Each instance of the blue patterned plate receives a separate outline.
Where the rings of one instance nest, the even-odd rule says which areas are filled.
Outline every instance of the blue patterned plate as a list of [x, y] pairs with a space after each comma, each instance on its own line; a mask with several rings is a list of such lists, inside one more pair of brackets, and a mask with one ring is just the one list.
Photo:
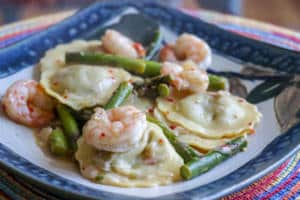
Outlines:
[[210, 73], [220, 74], [228, 77], [232, 86], [231, 89], [233, 93], [246, 97], [250, 101], [257, 104], [263, 115], [262, 121], [256, 129], [257, 133], [249, 137], [249, 145], [248, 150], [235, 156], [209, 172], [190, 181], [180, 182], [167, 186], [152, 188], [120, 188], [95, 184], [83, 179], [73, 164], [45, 156], [36, 143], [31, 130], [22, 126], [17, 125], [7, 119], [1, 111], [0, 118], [1, 135], [0, 140], [0, 166], [16, 174], [28, 182], [49, 192], [71, 199], [134, 199], [156, 198], [163, 199], [212, 199], [220, 197], [242, 188], [274, 169], [293, 154], [300, 149], [299, 98], [300, 77], [296, 74], [300, 73], [300, 56], [295, 52], [245, 38], [204, 22], [173, 9], [164, 7], [150, 1], [110, 1], [95, 4], [78, 12], [73, 16], [54, 26], [14, 45], [0, 51], [0, 94], [3, 95], [7, 87], [14, 81], [19, 79], [36, 78], [36, 68], [30, 67], [37, 63], [47, 50], [60, 43], [66, 43], [78, 38], [91, 38], [103, 28], [128, 12], [137, 12], [149, 17], [160, 24], [166, 40], [174, 40], [176, 35], [185, 32], [193, 33], [205, 39], [214, 50], [212, 69], [208, 69]]

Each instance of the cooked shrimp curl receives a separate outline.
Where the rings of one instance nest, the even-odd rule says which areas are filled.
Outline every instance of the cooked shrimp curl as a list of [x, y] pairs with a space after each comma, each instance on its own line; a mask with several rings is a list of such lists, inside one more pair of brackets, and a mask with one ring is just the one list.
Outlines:
[[89, 121], [84, 125], [83, 130], [83, 136], [87, 144], [94, 146], [97, 150], [103, 150], [113, 152], [125, 152], [129, 150], [141, 139], [147, 125], [146, 116], [144, 113], [133, 106], [121, 106], [123, 107], [114, 108], [110, 110], [106, 111], [101, 108], [96, 108], [94, 113]]
[[189, 60], [194, 62], [202, 67], [206, 67], [210, 65], [212, 61], [212, 53], [210, 48], [207, 43], [203, 40], [194, 35], [185, 33], [181, 35], [180, 35], [176, 41], [174, 45], [167, 45], [161, 49], [160, 54], [160, 60], [163, 61], [167, 61], [176, 62], [185, 61]]
[[209, 83], [209, 82], [208, 76], [205, 70], [199, 68], [192, 62], [186, 62], [181, 65], [179, 65], [175, 63], [168, 62], [164, 62], [160, 71], [162, 75], [170, 75], [172, 79], [171, 85], [172, 84], [178, 91], [184, 90], [192, 92], [203, 92], [207, 90]]
[[49, 97], [39, 83], [33, 80], [19, 80], [10, 86], [6, 92], [2, 100], [2, 108], [9, 118], [16, 122], [27, 126], [34, 127], [41, 127], [47, 125], [54, 117], [54, 102], [51, 97]]
[[113, 30], [108, 29], [105, 33], [101, 40], [102, 41], [104, 50], [109, 53], [130, 58], [137, 58], [144, 57], [146, 52], [142, 45], [139, 43], [133, 42], [132, 40], [118, 32], [114, 30]]

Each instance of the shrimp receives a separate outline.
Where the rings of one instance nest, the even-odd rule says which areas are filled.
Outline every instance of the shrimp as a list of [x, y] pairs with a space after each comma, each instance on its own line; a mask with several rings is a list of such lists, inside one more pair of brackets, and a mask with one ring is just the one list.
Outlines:
[[185, 90], [193, 92], [203, 92], [207, 90], [209, 83], [208, 75], [207, 75], [206, 71], [195, 66], [193, 62], [184, 62], [182, 66], [175, 63], [165, 62], [164, 62], [161, 69], [161, 74], [164, 75], [170, 75], [172, 79], [172, 80], [171, 84], [178, 90]]
[[141, 44], [133, 42], [133, 41], [120, 33], [114, 30], [107, 30], [102, 38], [101, 38], [103, 45], [104, 50], [109, 53], [127, 57], [130, 58], [135, 58], [144, 57], [145, 55], [145, 50]]
[[19, 80], [10, 86], [6, 92], [2, 100], [2, 108], [9, 118], [16, 122], [27, 126], [34, 127], [41, 127], [47, 125], [54, 117], [54, 112], [53, 110], [55, 105], [51, 97], [49, 97], [39, 83], [33, 80]]
[[172, 61], [170, 62], [179, 61], [183, 61], [190, 60], [194, 62], [202, 67], [206, 67], [210, 65], [212, 61], [212, 55], [211, 50], [207, 43], [203, 40], [191, 34], [190, 34], [185, 33], [180, 36], [179, 36], [174, 45], [167, 45], [161, 49], [159, 57], [163, 61]]
[[159, 59], [162, 61], [177, 62], [177, 58], [174, 52], [174, 45], [168, 44], [166, 44], [160, 51], [159, 55]]
[[133, 106], [121, 106], [123, 107], [114, 108], [110, 110], [106, 111], [100, 107], [95, 109], [95, 113], [94, 113], [89, 121], [84, 125], [83, 130], [83, 136], [87, 144], [94, 146], [97, 150], [103, 150], [113, 152], [125, 152], [129, 150], [141, 139], [144, 132], [147, 126], [146, 116], [144, 113]]

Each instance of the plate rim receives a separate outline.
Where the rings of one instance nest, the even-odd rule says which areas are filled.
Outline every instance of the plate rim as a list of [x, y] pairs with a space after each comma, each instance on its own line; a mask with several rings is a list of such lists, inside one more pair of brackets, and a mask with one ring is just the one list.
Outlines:
[[[80, 192], [72, 191], [68, 191], [64, 188], [61, 188], [39, 178], [39, 177], [29, 173], [25, 171], [26, 173], [19, 168], [8, 162], [2, 159], [1, 158], [0, 163], [1, 167], [5, 168], [15, 174], [19, 176], [23, 177], [29, 181], [33, 181], [37, 185], [44, 185], [42, 187], [53, 191], [54, 190], [64, 195], [70, 195], [68, 194], [77, 195], [72, 198], [94, 198], [88, 194], [83, 194]], [[298, 143], [295, 147], [290, 150], [279, 160], [255, 175], [248, 179], [234, 185], [222, 191], [210, 196], [204, 196], [207, 198], [218, 198], [238, 190], [250, 184], [256, 180], [270, 172], [276, 168], [295, 153], [300, 150], [300, 144]], [[34, 165], [32, 167], [39, 168], [60, 178], [63, 178], [52, 173], [33, 164], [29, 161], [25, 159], [13, 152], [7, 147], [0, 142], [0, 152], [9, 152], [10, 156], [21, 160], [28, 165]], [[256, 159], [265, 151], [263, 150], [260, 154], [252, 159], [244, 165], [230, 174], [220, 178], [223, 179], [229, 176], [245, 166], [250, 162]], [[101, 4], [108, 4], [112, 6], [117, 5], [116, 1], [112, 1], [108, 2], [102, 3], [97, 3], [88, 8], [96, 7]], [[265, 149], [288, 134], [290, 134], [286, 133], [275, 138]], [[163, 196], [160, 197], [167, 198], [185, 193], [190, 192], [190, 190], [185, 191], [177, 193]], [[124, 3], [130, 6], [133, 5], [137, 5], [139, 9], [142, 4], [136, 4], [131, 1], [124, 1]], [[132, 196], [121, 195], [117, 194], [120, 196], [120, 199], [128, 198], [132, 199]], [[151, 3], [150, 6], [156, 6], [160, 7], [164, 9], [169, 9], [159, 5]], [[77, 185], [81, 187], [87, 187], [66, 179], [67, 182], [72, 182]], [[300, 124], [297, 124], [293, 129], [300, 129]], [[103, 191], [90, 188], [88, 189], [103, 193]], [[220, 180], [219, 179], [206, 185], [212, 184]], [[147, 2], [148, 1], [142, 1], [138, 3]], [[191, 190], [197, 190], [199, 187], [196, 188]], [[115, 195], [115, 193], [109, 193], [111, 194]], [[288, 50], [287, 53], [292, 51]], [[273, 46], [268, 44], [267, 44], [269, 46]], [[287, 132], [292, 132], [291, 130]]]
[[[66, 197], [70, 198], [70, 196], [74, 199], [90, 199], [95, 200], [99, 198], [99, 193], [102, 197], [114, 197], [114, 199], [120, 199], [124, 200], [135, 199], [155, 199], [158, 197], [149, 198], [141, 198], [128, 195], [121, 195], [116, 193], [112, 193], [88, 187], [67, 179], [55, 174], [32, 163], [26, 159], [20, 156], [1, 143], [0, 144], [0, 154], [3, 159], [3, 154], [8, 155], [8, 159], [12, 159], [10, 164], [7, 160], [0, 159], [0, 168], [5, 169], [13, 174], [23, 178], [30, 183], [34, 184], [36, 186], [40, 189], [46, 189], [49, 193], [63, 195], [60, 197]], [[248, 178], [241, 182], [234, 184], [230, 187], [227, 187], [223, 190], [211, 195], [207, 196], [201, 196], [198, 198], [213, 199], [217, 199], [225, 196], [243, 188], [247, 186], [263, 176], [271, 172], [277, 168], [298, 151], [300, 150], [300, 144], [298, 144], [296, 148], [294, 148], [286, 154], [273, 164], [256, 174], [249, 178]], [[214, 184], [228, 178], [233, 175], [234, 175], [236, 171], [246, 167], [249, 163], [254, 161], [264, 153], [264, 149], [263, 151], [236, 170], [225, 176], [210, 183], [188, 190], [181, 192], [160, 196], [159, 197], [161, 199], [176, 199], [182, 197], [182, 195], [187, 199], [192, 199], [199, 196], [190, 195], [191, 191], [193, 193], [201, 188]], [[82, 192], [75, 189], [68, 189], [49, 183], [49, 180], [44, 180], [41, 178], [45, 178], [45, 174], [42, 173], [46, 173], [46, 179], [50, 174], [52, 179], [52, 177], [57, 179], [54, 181], [61, 180], [65, 183], [70, 183], [81, 188], [85, 188], [88, 193], [84, 194]], [[298, 130], [298, 134], [299, 136], [300, 130], [300, 124], [297, 124], [287, 132], [275, 138], [266, 148], [270, 148], [269, 147], [277, 144], [281, 138], [288, 135], [291, 130], [296, 129]], [[31, 174], [28, 170], [24, 171], [16, 166], [12, 165], [20, 165], [21, 162], [22, 168], [24, 168], [24, 165], [29, 167]], [[37, 174], [42, 175], [42, 177], [35, 176]], [[298, 139], [300, 138], [298, 135]]]

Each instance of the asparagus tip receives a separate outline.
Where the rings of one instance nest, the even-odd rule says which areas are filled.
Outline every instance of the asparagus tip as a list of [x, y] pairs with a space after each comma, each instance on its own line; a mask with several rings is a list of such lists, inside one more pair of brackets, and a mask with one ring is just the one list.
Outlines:
[[158, 90], [159, 96], [164, 97], [165, 97], [169, 96], [170, 92], [168, 85], [164, 83], [162, 83], [158, 85]]
[[191, 172], [188, 166], [186, 165], [182, 165], [184, 166], [181, 166], [180, 170], [181, 176], [185, 179], [190, 179], [192, 176]]

